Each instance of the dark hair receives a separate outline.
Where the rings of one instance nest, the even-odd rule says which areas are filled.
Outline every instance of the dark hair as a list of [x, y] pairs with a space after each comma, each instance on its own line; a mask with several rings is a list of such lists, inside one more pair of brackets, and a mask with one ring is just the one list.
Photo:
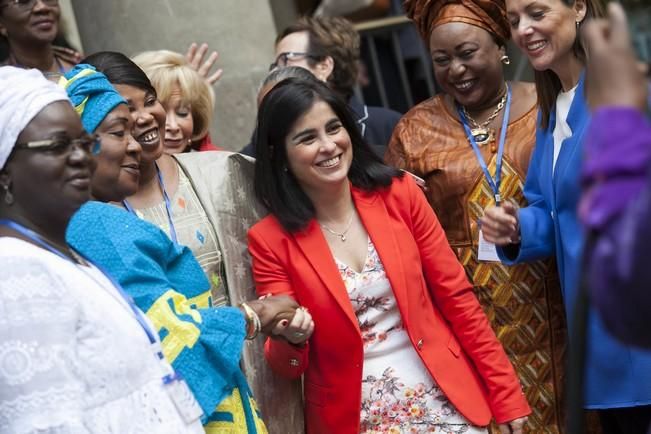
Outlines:
[[256, 139], [255, 192], [259, 200], [264, 203], [285, 229], [290, 232], [295, 232], [304, 228], [315, 215], [315, 210], [313, 204], [289, 169], [286, 145], [286, 138], [291, 128], [299, 118], [312, 108], [316, 101], [324, 101], [331, 107], [350, 136], [353, 156], [348, 178], [354, 186], [369, 191], [390, 186], [394, 177], [402, 177], [402, 172], [386, 165], [363, 139], [356, 123], [345, 102], [327, 86], [315, 78], [307, 79], [289, 78], [279, 82], [264, 98], [258, 112]]
[[332, 88], [347, 100], [352, 97], [358, 74], [358, 61], [360, 57], [360, 37], [354, 26], [349, 20], [339, 17], [302, 17], [294, 24], [284, 29], [276, 39], [276, 45], [289, 34], [301, 32], [308, 32], [309, 38], [308, 52], [314, 56], [306, 58], [311, 67], [320, 62], [327, 56], [333, 58], [334, 66], [332, 73], [326, 80]]
[[157, 96], [157, 92], [148, 77], [142, 69], [124, 54], [117, 52], [103, 51], [88, 56], [80, 62], [92, 65], [100, 72], [104, 73], [111, 84], [121, 84], [133, 86]]
[[[544, 71], [534, 71], [536, 87], [541, 118], [541, 127], [546, 130], [549, 126], [549, 119], [559, 93], [562, 89], [561, 79], [551, 70]], [[584, 18], [577, 26], [577, 34], [574, 42], [573, 51], [575, 57], [585, 64], [586, 60], [586, 50], [580, 34], [580, 30], [584, 23], [590, 19], [595, 18], [599, 18], [604, 16], [604, 10], [600, 0], [584, 0], [586, 5], [586, 14]], [[573, 7], [577, 0], [563, 0], [562, 2], [565, 7]]]

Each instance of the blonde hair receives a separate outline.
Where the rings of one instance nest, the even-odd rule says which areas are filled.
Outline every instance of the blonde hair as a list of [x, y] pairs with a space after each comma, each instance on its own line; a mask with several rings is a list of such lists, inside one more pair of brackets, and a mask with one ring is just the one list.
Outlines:
[[207, 134], [212, 119], [214, 107], [214, 91], [194, 69], [190, 67], [185, 57], [178, 53], [167, 50], [144, 51], [132, 59], [148, 76], [157, 93], [158, 98], [163, 105], [167, 106], [173, 90], [177, 85], [181, 94], [182, 103], [190, 106], [194, 126], [192, 141], [199, 140]]

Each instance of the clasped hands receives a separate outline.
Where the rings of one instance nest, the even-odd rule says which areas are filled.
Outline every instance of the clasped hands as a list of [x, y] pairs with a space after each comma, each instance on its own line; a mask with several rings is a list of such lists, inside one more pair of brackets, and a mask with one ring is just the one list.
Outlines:
[[261, 327], [261, 332], [272, 337], [283, 339], [294, 345], [301, 345], [307, 341], [311, 336], [314, 330], [314, 323], [310, 314], [306, 308], [299, 306], [297, 302], [291, 297], [284, 295], [273, 296], [269, 295], [256, 300], [246, 302], [256, 313], [260, 319]]

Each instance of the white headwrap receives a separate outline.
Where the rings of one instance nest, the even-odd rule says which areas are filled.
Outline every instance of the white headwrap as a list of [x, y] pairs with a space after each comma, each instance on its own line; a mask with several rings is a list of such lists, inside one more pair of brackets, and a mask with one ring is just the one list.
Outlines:
[[35, 69], [27, 70], [9, 66], [2, 66], [0, 70], [0, 169], [3, 168], [14, 146], [19, 135], [37, 114], [46, 106], [56, 101], [69, 100], [66, 91], [44, 77], [41, 72]]

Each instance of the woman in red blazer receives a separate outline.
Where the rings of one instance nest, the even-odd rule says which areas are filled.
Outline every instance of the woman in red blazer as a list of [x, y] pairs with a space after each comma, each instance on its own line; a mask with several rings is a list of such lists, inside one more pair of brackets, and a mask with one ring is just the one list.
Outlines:
[[286, 339], [269, 339], [266, 345], [266, 359], [279, 374], [295, 379], [305, 374], [304, 385], [306, 429], [308, 433], [411, 432], [452, 432], [483, 433], [493, 417], [503, 432], [520, 433], [530, 411], [513, 368], [494, 334], [430, 206], [412, 178], [383, 164], [363, 141], [345, 105], [317, 80], [288, 79], [277, 84], [260, 105], [256, 138], [257, 154], [255, 186], [258, 196], [272, 212], [248, 232], [258, 294], [289, 294], [310, 312], [300, 312], [280, 332]]

